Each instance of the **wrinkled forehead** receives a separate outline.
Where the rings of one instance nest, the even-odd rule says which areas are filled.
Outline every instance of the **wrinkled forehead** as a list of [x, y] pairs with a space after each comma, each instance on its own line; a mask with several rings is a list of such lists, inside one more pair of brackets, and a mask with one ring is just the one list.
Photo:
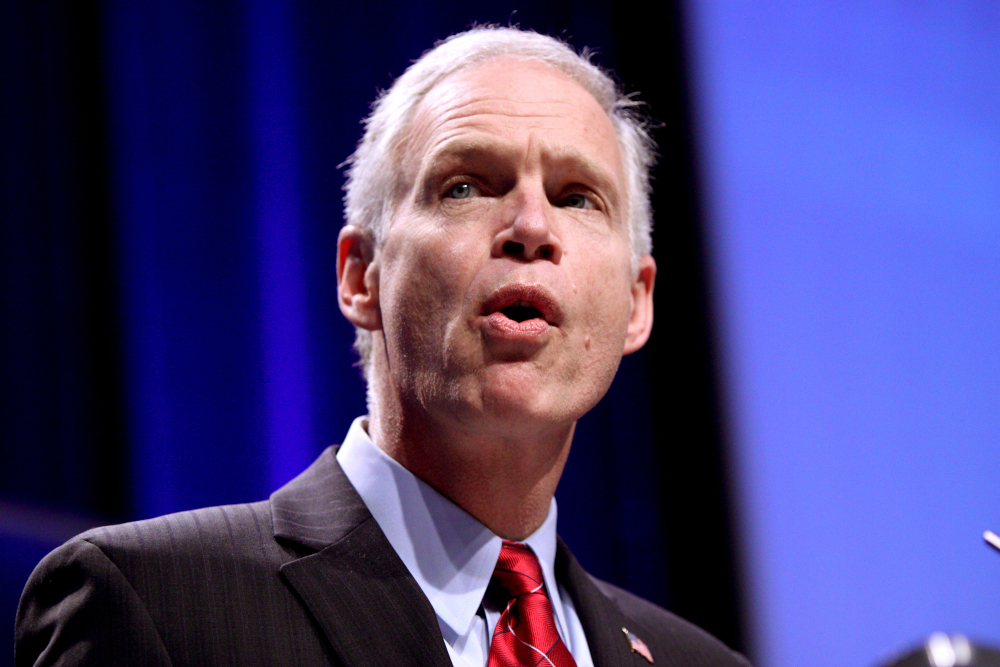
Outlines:
[[529, 131], [550, 149], [593, 162], [590, 166], [604, 169], [624, 194], [624, 169], [620, 144], [611, 119], [590, 92], [562, 70], [538, 60], [500, 56], [449, 74], [433, 86], [411, 110], [394, 151], [397, 180], [394, 199], [397, 203], [412, 187], [422, 168], [442, 147], [464, 135], [496, 135], [496, 139], [515, 138]]

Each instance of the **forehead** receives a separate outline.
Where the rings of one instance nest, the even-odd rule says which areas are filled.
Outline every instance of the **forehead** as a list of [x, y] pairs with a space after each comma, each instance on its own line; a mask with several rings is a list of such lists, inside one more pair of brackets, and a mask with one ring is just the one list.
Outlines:
[[563, 71], [539, 61], [501, 57], [453, 73], [434, 86], [416, 107], [405, 143], [406, 180], [411, 181], [424, 166], [443, 155], [472, 150], [498, 151], [528, 157], [533, 153], [555, 160], [580, 162], [583, 167], [604, 172], [619, 191], [624, 180], [621, 152], [614, 129], [608, 116], [591, 94]]

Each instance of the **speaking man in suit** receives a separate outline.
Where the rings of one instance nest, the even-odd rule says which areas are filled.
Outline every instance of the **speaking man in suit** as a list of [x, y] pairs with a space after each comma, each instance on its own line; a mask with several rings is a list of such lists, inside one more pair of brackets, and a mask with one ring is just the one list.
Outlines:
[[623, 355], [639, 349], [651, 333], [656, 266], [650, 254], [649, 170], [653, 150], [642, 120], [605, 73], [553, 38], [509, 28], [478, 28], [444, 41], [409, 68], [377, 102], [349, 167], [345, 225], [340, 234], [337, 259], [339, 307], [353, 325], [368, 384], [369, 415], [354, 422], [341, 447], [328, 449], [309, 469], [262, 503], [200, 510], [87, 532], [51, 553], [31, 577], [17, 614], [17, 665], [511, 665], [746, 665], [739, 656], [705, 633], [651, 604], [589, 576], [557, 537], [554, 493], [570, 449], [576, 422], [606, 393]]

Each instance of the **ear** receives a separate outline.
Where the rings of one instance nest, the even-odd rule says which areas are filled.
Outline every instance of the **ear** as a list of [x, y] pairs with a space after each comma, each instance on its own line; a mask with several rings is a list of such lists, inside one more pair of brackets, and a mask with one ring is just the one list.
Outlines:
[[647, 341], [651, 332], [653, 321], [653, 295], [656, 273], [656, 264], [652, 256], [646, 255], [640, 259], [638, 274], [631, 287], [632, 305], [632, 313], [628, 324], [624, 349], [624, 354], [630, 354], [640, 349]]
[[368, 330], [376, 330], [381, 328], [381, 320], [378, 293], [378, 267], [374, 260], [375, 248], [370, 233], [355, 226], [348, 225], [341, 230], [338, 239], [337, 265], [338, 299], [340, 310], [351, 323], [360, 328]]

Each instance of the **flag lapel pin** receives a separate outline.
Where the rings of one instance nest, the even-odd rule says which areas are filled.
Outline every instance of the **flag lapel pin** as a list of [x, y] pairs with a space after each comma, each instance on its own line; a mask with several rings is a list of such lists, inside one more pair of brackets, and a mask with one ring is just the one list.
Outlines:
[[629, 643], [631, 651], [639, 654], [650, 663], [654, 663], [654, 660], [650, 651], [646, 644], [636, 635], [623, 627], [622, 630]]

